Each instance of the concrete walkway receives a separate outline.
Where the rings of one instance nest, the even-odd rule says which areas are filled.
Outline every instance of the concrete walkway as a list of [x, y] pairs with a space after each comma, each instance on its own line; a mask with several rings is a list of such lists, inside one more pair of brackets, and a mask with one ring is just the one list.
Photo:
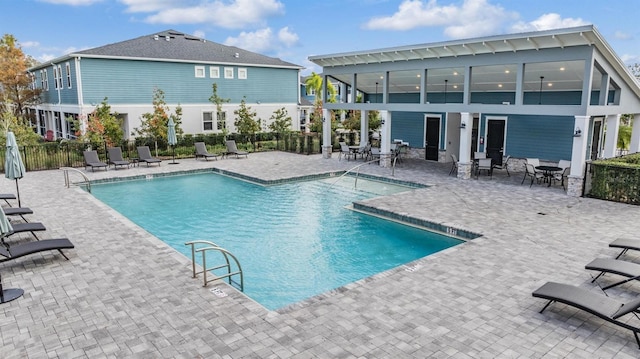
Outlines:
[[[368, 205], [484, 235], [480, 238], [280, 310], [269, 311], [222, 283], [203, 288], [200, 279], [192, 279], [189, 260], [78, 188], [65, 189], [62, 171], [29, 172], [19, 183], [23, 206], [31, 207], [36, 212], [27, 219], [42, 222], [49, 228], [40, 238], [69, 237], [77, 248], [67, 251], [69, 262], [56, 252], [35, 255], [0, 264], [4, 288], [17, 287], [25, 289], [24, 297], [0, 306], [0, 357], [5, 358], [492, 358], [638, 358], [640, 354], [632, 334], [592, 316], [556, 302], [540, 315], [545, 301], [531, 297], [531, 292], [550, 279], [599, 291], [583, 266], [596, 257], [613, 257], [617, 253], [606, 245], [615, 238], [640, 233], [640, 207], [566, 196], [560, 186], [520, 185], [523, 172], [508, 177], [501, 171], [492, 178], [461, 180], [448, 176], [449, 165], [409, 159], [398, 165], [393, 178], [423, 183], [431, 187], [365, 201]], [[85, 172], [92, 180], [214, 168], [268, 180], [347, 170], [357, 162], [275, 152], [251, 154], [248, 158], [211, 161], [179, 159], [179, 165], [142, 166], [129, 169]], [[640, 291], [637, 281], [608, 291], [610, 296], [629, 299]], [[391, 177], [391, 170], [374, 165], [362, 165], [360, 172]], [[14, 182], [0, 180], [0, 193], [16, 191]], [[215, 287], [229, 295], [222, 298], [209, 290]], [[25, 234], [9, 243], [32, 240]], [[625, 259], [640, 261], [636, 254], [628, 254]]]

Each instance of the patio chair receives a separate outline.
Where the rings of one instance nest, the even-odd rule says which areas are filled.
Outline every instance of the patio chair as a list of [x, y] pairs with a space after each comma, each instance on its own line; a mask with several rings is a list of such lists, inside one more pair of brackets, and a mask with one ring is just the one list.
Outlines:
[[106, 171], [108, 168], [108, 164], [103, 162], [99, 160], [97, 152], [94, 150], [91, 150], [87, 151], [83, 151], [83, 155], [85, 163], [85, 169], [90, 166], [93, 172], [95, 168], [100, 168], [104, 167]]
[[127, 168], [129, 168], [131, 163], [127, 160], [124, 160], [122, 155], [122, 151], [120, 147], [110, 147], [112, 148], [108, 148], [108, 155], [109, 161], [107, 162], [111, 165], [114, 165], [114, 169], [118, 170], [117, 169], [118, 166], [127, 166]]
[[208, 161], [209, 158], [213, 158], [213, 159], [217, 160], [219, 154], [209, 153], [204, 142], [196, 142], [195, 145], [195, 150], [196, 150], [195, 154], [195, 158], [196, 160], [201, 157]]
[[2, 240], [3, 247], [0, 245], [0, 262], [5, 262], [35, 253], [52, 250], [58, 250], [68, 261], [68, 257], [62, 252], [62, 249], [71, 249], [75, 246], [66, 238], [58, 238], [56, 239], [45, 239], [34, 242], [29, 242], [11, 245], [9, 245]]
[[478, 164], [475, 171], [476, 173], [476, 179], [478, 179], [480, 172], [484, 170], [487, 171], [487, 175], [489, 175], [491, 179], [492, 177], [492, 160], [489, 158], [480, 158], [482, 159], [478, 159]]
[[13, 232], [8, 236], [18, 233], [29, 232], [33, 235], [36, 240], [40, 240], [35, 233], [37, 231], [45, 231], [46, 227], [40, 222], [28, 222], [24, 223], [12, 223]]
[[16, 196], [12, 194], [8, 193], [0, 193], [0, 200], [4, 200], [7, 204], [7, 205], [11, 206], [10, 202], [7, 200], [13, 199], [11, 200], [15, 200], [16, 198]]
[[627, 279], [622, 280], [601, 288], [603, 291], [610, 288], [635, 280], [640, 280], [640, 264], [617, 259], [607, 258], [597, 258], [585, 266], [585, 269], [590, 270], [599, 271], [600, 273], [592, 279], [592, 283], [594, 282], [605, 274], [610, 273], [626, 277]]
[[505, 158], [502, 162], [502, 164], [493, 164], [491, 169], [506, 170], [508, 177], [510, 177], [510, 174], [508, 168], [508, 163], [510, 159], [511, 156], [509, 155], [505, 157]]
[[456, 173], [457, 175], [458, 165], [458, 160], [456, 155], [452, 154], [451, 153], [452, 162], [452, 166], [450, 170], [449, 175]]
[[139, 159], [137, 160], [140, 162], [144, 162], [147, 164], [147, 168], [150, 164], [157, 163], [160, 167], [161, 160], [157, 158], [152, 157], [151, 154], [150, 150], [148, 146], [139, 146], [138, 148], [137, 146], [137, 151]]
[[640, 240], [636, 239], [624, 238], [618, 238], [609, 244], [609, 247], [614, 248], [623, 249], [615, 258], [617, 259], [628, 252], [630, 250], [640, 251]]
[[10, 216], [8, 215], [19, 216], [26, 222], [28, 222], [24, 217], [24, 215], [29, 214], [33, 214], [33, 210], [27, 207], [5, 207], [3, 208], [2, 208], [5, 215]]
[[368, 161], [373, 161], [374, 159], [378, 159], [379, 162], [380, 156], [380, 148], [378, 147], [371, 147], [367, 160]]
[[522, 181], [521, 184], [523, 184], [525, 179], [530, 176], [531, 180], [530, 187], [531, 187], [535, 179], [539, 184], [544, 178], [544, 174], [541, 172], [537, 171], [533, 165], [529, 163], [525, 163], [525, 173]]
[[364, 161], [366, 159], [371, 148], [371, 146], [369, 143], [365, 143], [363, 147], [362, 144], [358, 150], [357, 154], [359, 154]]
[[533, 165], [534, 168], [540, 166], [540, 163], [538, 158], [526, 158], [526, 163]]
[[226, 143], [227, 150], [226, 155], [233, 154], [238, 158], [240, 157], [238, 156], [245, 156], [245, 158], [248, 158], [248, 152], [238, 150], [235, 140], [227, 140]]
[[557, 166], [563, 170], [553, 173], [553, 177], [552, 177], [554, 181], [560, 181], [563, 188], [565, 188], [565, 178], [567, 178], [570, 172], [570, 170], [571, 162], [567, 160], [560, 160]]
[[627, 322], [624, 322], [618, 319], [632, 312], [636, 317], [639, 312], [640, 302], [640, 296], [628, 302], [623, 302], [614, 298], [576, 286], [552, 282], [548, 282], [532, 293], [533, 297], [545, 299], [549, 301], [540, 312], [541, 314], [552, 302], [559, 302], [582, 310], [599, 317], [611, 323], [633, 332], [636, 342], [640, 349], [640, 339], [638, 335], [640, 331], [640, 327], [632, 325]]
[[340, 146], [339, 161], [341, 160], [342, 156], [344, 156], [349, 160], [351, 156], [352, 157], [353, 157], [355, 161], [356, 155], [356, 153], [352, 152], [348, 145], [344, 142], [340, 142]]

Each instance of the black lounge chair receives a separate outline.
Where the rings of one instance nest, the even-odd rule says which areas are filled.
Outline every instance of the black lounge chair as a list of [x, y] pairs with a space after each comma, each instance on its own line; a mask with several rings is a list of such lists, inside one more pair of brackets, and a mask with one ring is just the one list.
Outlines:
[[614, 283], [602, 288], [604, 290], [629, 282], [635, 280], [640, 280], [640, 264], [616, 259], [606, 258], [597, 258], [585, 266], [585, 269], [597, 271], [601, 272], [591, 281], [594, 282], [605, 274], [608, 273], [616, 274], [622, 276], [627, 277], [627, 279]]
[[148, 146], [139, 146], [138, 148], [137, 146], [138, 158], [139, 156], [138, 161], [141, 162], [145, 162], [149, 167], [149, 164], [157, 163], [160, 167], [161, 160], [156, 158], [152, 157], [150, 150]]
[[[41, 240], [43, 241], [31, 242], [9, 246], [4, 242], [4, 238], [2, 238], [2, 243], [5, 247], [0, 246], [0, 262], [4, 262], [16, 259], [25, 256], [36, 253], [54, 250], [58, 250], [63, 257], [68, 260], [68, 258], [62, 251], [62, 249], [71, 249], [75, 247], [67, 238], [51, 239]], [[21, 289], [16, 288], [4, 289], [2, 285], [2, 279], [0, 276], [0, 304], [9, 302], [23, 295], [24, 291]]]
[[623, 238], [619, 238], [609, 244], [609, 247], [623, 249], [615, 258], [617, 259], [626, 253], [630, 250], [640, 251], [640, 240], [635, 239]]
[[84, 151], [83, 154], [84, 159], [85, 163], [85, 169], [90, 166], [93, 172], [95, 168], [105, 168], [106, 171], [108, 167], [107, 163], [105, 163], [99, 160], [97, 152], [95, 150], [91, 150], [89, 151]]
[[238, 150], [235, 140], [227, 140], [226, 143], [227, 150], [226, 155], [235, 155], [237, 159], [238, 157], [242, 155], [246, 157], [248, 157], [248, 152]]
[[633, 313], [636, 318], [640, 320], [638, 316], [640, 304], [640, 297], [632, 300], [626, 303], [614, 298], [576, 286], [552, 282], [548, 282], [532, 293], [533, 297], [545, 299], [549, 301], [540, 312], [541, 314], [552, 302], [559, 302], [580, 309], [597, 316], [611, 323], [632, 331], [640, 349], [640, 339], [638, 335], [640, 328], [619, 320], [618, 319], [628, 314]]
[[26, 223], [12, 223], [11, 225], [13, 229], [13, 230], [12, 234], [26, 232], [31, 232], [31, 233], [38, 241], [39, 239], [37, 236], [34, 232], [39, 231], [44, 231], [47, 229], [46, 228], [42, 223], [38, 222], [28, 222]]
[[5, 215], [17, 215], [21, 217], [25, 222], [28, 222], [24, 217], [25, 214], [33, 214], [33, 210], [27, 207], [4, 207], [6, 208], [2, 208]]
[[122, 151], [120, 147], [111, 147], [109, 148], [108, 149], [108, 155], [109, 159], [108, 164], [113, 165], [115, 170], [117, 170], [118, 166], [125, 166], [130, 167], [130, 162], [126, 160], [124, 160], [122, 155]]
[[209, 158], [213, 158], [213, 159], [217, 160], [218, 156], [218, 154], [208, 152], [206, 146], [204, 142], [196, 142], [195, 145], [196, 153], [195, 151], [195, 156], [196, 160], [200, 157], [204, 158], [208, 161]]
[[12, 199], [13, 200], [17, 199], [16, 198], [16, 196], [12, 194], [6, 193], [0, 193], [0, 200], [4, 200], [10, 207], [11, 205], [8, 200]]

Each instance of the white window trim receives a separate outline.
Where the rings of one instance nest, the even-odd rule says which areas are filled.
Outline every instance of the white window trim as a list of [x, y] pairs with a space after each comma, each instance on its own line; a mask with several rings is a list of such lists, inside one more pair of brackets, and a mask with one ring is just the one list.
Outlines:
[[224, 70], [224, 78], [227, 79], [233, 79], [234, 77], [234, 68], [232, 67], [225, 67]]
[[54, 65], [53, 67], [54, 83], [54, 89], [58, 89], [58, 76], [59, 78], [58, 70], [57, 66]]
[[247, 79], [248, 75], [248, 73], [247, 68], [238, 68], [238, 79]]
[[216, 66], [210, 66], [209, 69], [209, 77], [212, 78], [220, 78], [220, 68]]
[[205, 78], [205, 66], [195, 66], [195, 70], [194, 68], [195, 73], [195, 77], [198, 78]]
[[[219, 112], [215, 111], [215, 123], [214, 130], [217, 131], [223, 131], [224, 128], [229, 128], [228, 126], [227, 119], [227, 115], [226, 111], [223, 110]], [[220, 121], [219, 114], [222, 114], [220, 113], [224, 114], [224, 125], [226, 125], [222, 128], [223, 129], [219, 128]]]
[[57, 65], [58, 71], [58, 87], [59, 89], [63, 89], [63, 82], [62, 73], [62, 69], [61, 65]]
[[[214, 111], [203, 111], [202, 114], [202, 128], [203, 132], [207, 132], [211, 131], [212, 132], [216, 130], [215, 121], [216, 123], [214, 116]], [[211, 129], [209, 130], [205, 129], [205, 123], [208, 123], [206, 122], [211, 122]], [[207, 112], [210, 116], [210, 121], [206, 121], [204, 117]]]
[[67, 86], [70, 90], [72, 87], [71, 76], [71, 72], [70, 63], [66, 61], [65, 66], [67, 81]]

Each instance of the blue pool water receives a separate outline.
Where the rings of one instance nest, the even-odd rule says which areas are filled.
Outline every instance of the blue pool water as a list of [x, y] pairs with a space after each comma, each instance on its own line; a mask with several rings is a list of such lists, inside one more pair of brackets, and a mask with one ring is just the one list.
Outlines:
[[209, 240], [228, 250], [238, 258], [244, 272], [244, 290], [247, 295], [269, 309], [276, 309], [400, 265], [461, 243], [460, 240], [355, 212], [345, 207], [356, 201], [410, 189], [384, 183], [359, 179], [354, 189], [354, 178], [329, 179], [291, 183], [266, 187], [216, 174], [209, 173], [195, 175], [162, 177], [149, 180], [118, 182], [91, 186], [93, 195], [149, 232], [190, 258], [190, 248], [183, 243], [194, 240]]

